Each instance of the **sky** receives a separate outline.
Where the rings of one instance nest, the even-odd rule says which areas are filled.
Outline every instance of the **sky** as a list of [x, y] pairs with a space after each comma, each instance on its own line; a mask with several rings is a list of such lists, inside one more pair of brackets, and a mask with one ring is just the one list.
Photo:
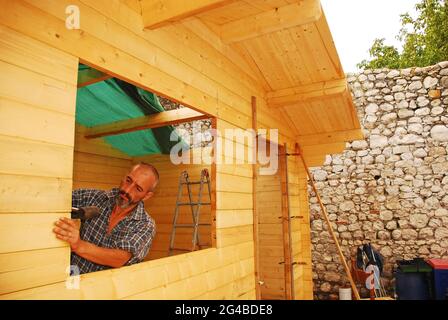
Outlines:
[[421, 0], [321, 0], [322, 5], [344, 70], [347, 73], [357, 71], [356, 64], [364, 59], [368, 59], [369, 55], [368, 51], [372, 44], [375, 38], [385, 38], [385, 44], [395, 46], [401, 51], [400, 42], [395, 38], [398, 34], [401, 28], [400, 19], [400, 14], [408, 12], [415, 17], [415, 4]]

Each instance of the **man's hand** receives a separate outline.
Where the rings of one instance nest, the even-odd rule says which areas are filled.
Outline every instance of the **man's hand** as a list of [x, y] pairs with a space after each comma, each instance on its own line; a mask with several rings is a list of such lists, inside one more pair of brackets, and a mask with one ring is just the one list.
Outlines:
[[86, 241], [80, 239], [79, 231], [75, 221], [67, 218], [62, 218], [55, 223], [56, 226], [53, 231], [58, 239], [65, 241], [69, 243], [72, 251], [84, 258], [95, 263], [107, 266], [116, 267], [122, 267], [132, 256], [131, 252], [115, 248], [102, 248]]
[[62, 218], [55, 223], [56, 226], [53, 231], [58, 239], [65, 241], [69, 243], [72, 251], [76, 252], [79, 248], [81, 241], [78, 228], [76, 224], [73, 220], [66, 218]]

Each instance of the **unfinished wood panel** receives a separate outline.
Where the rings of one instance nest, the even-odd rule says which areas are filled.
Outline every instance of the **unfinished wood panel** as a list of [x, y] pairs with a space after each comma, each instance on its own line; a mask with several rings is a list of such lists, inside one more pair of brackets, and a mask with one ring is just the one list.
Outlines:
[[133, 163], [130, 157], [108, 144], [102, 139], [89, 140], [82, 137], [86, 131], [86, 128], [78, 124], [76, 125], [73, 168], [73, 189], [86, 188], [98, 189], [108, 191], [113, 188], [118, 188], [124, 176], [128, 173], [131, 168]]
[[[72, 175], [71, 171], [73, 159], [73, 146], [56, 145], [51, 143], [39, 142], [21, 138], [16, 138], [0, 135], [0, 149], [9, 151], [0, 153], [0, 169], [2, 173], [21, 175], [56, 177], [60, 178], [71, 179]], [[33, 120], [29, 119], [30, 123]]]
[[[183, 84], [187, 79], [189, 74], [193, 74], [193, 69], [187, 72], [182, 76], [177, 74], [174, 78], [169, 76], [168, 78], [158, 71], [154, 70], [148, 73], [144, 70], [152, 64], [154, 59], [148, 59], [148, 52], [158, 53], [167, 59], [158, 56], [156, 60], [162, 64], [158, 66], [166, 71], [169, 70], [175, 72], [184, 72], [186, 65], [175, 62], [177, 58], [169, 57], [173, 53], [170, 42], [179, 43], [178, 41], [172, 41], [172, 35], [168, 34], [162, 36], [163, 41], [154, 41], [153, 38], [149, 39], [149, 33], [142, 33], [140, 26], [135, 21], [130, 18], [135, 12], [123, 5], [115, 4], [111, 6], [108, 2], [102, 1], [97, 1], [94, 3], [85, 0], [82, 2], [88, 2], [88, 6], [77, 2], [76, 3], [84, 13], [83, 36], [76, 41], [82, 41], [75, 47], [70, 47], [69, 42], [73, 40], [73, 32], [65, 34], [67, 30], [61, 25], [65, 20], [65, 16], [60, 11], [65, 8], [66, 4], [60, 1], [36, 2], [30, 1], [31, 5], [20, 5], [16, 8], [23, 12], [28, 11], [35, 19], [39, 19], [38, 11], [33, 10], [31, 6], [37, 6], [41, 9], [50, 13], [60, 19], [58, 23], [48, 15], [45, 19], [46, 22], [45, 27], [50, 27], [61, 37], [59, 37], [65, 44], [61, 43], [61, 48], [67, 51], [80, 56], [86, 61], [95, 61], [95, 66], [102, 70], [105, 69], [102, 61], [105, 60], [105, 56], [98, 57], [94, 58], [92, 50], [85, 52], [85, 55], [78, 51], [87, 46], [91, 46], [96, 48], [102, 45], [101, 39], [114, 42], [109, 44], [104, 43], [105, 47], [99, 51], [104, 52], [115, 51], [119, 48], [127, 52], [132, 53], [132, 55], [122, 54], [113, 58], [118, 61], [137, 58], [142, 60], [126, 61], [126, 70], [109, 70], [115, 75], [125, 74], [132, 78], [124, 79], [133, 83], [137, 83], [145, 87], [146, 80], [158, 73], [157, 80], [146, 88], [151, 88], [157, 92], [194, 107], [201, 106], [204, 112], [215, 114], [215, 108], [223, 118], [227, 118], [231, 122], [238, 123], [243, 127], [247, 127], [250, 121], [250, 95], [255, 91], [253, 90], [242, 93], [241, 90], [246, 87], [236, 83], [240, 79], [245, 79], [248, 77], [239, 71], [237, 78], [234, 74], [227, 77], [226, 83], [233, 86], [233, 89], [221, 89], [221, 82], [214, 84], [218, 91], [209, 85], [216, 79], [220, 79], [221, 75], [230, 67], [218, 68], [212, 73], [207, 73], [208, 79], [200, 82], [212, 89], [212, 91], [204, 91], [204, 94], [200, 94], [199, 91], [189, 93], [186, 91], [197, 90], [190, 86], [186, 87]], [[94, 27], [91, 23], [96, 25], [97, 21], [104, 19], [104, 12], [110, 13], [111, 21], [108, 25], [108, 29]], [[134, 39], [143, 46], [129, 46], [129, 40], [121, 40], [125, 35]], [[56, 44], [53, 38], [48, 38], [44, 36], [48, 32], [40, 33], [39, 39], [48, 43]], [[160, 46], [167, 44], [170, 48], [156, 49], [153, 50], [148, 47], [155, 43]], [[197, 68], [205, 64], [196, 62], [194, 64], [190, 62], [188, 68]], [[235, 99], [235, 94], [247, 99], [245, 103], [239, 102]], [[184, 80], [182, 84], [174, 85], [173, 81], [175, 77]], [[190, 50], [188, 44], [181, 49], [175, 52], [184, 52]], [[234, 114], [244, 111], [245, 115], [235, 117], [226, 115]], [[273, 112], [266, 110], [262, 113], [268, 112], [269, 116], [274, 117], [278, 116]], [[130, 71], [130, 66], [135, 66], [134, 70], [140, 69], [140, 72], [134, 73]], [[195, 79], [193, 86], [196, 87], [196, 83], [203, 76], [197, 75]], [[96, 37], [95, 41], [91, 40], [87, 29]], [[10, 26], [21, 29], [27, 25], [20, 26], [16, 23]], [[112, 65], [108, 64], [107, 70], [111, 65], [113, 69], [120, 65], [115, 63]], [[209, 65], [213, 64], [214, 59], [210, 59], [205, 65]], [[245, 84], [254, 85], [255, 81], [245, 81]], [[256, 90], [257, 94], [261, 97], [263, 94], [261, 90]], [[221, 101], [214, 101], [218, 93]], [[154, 88], [164, 83], [168, 85], [158, 88]], [[233, 53], [232, 62], [238, 56]], [[233, 65], [230, 61], [226, 60], [226, 64]], [[36, 31], [36, 29], [26, 31], [26, 33]], [[239, 69], [246, 63], [238, 65]], [[180, 91], [185, 93], [179, 96]], [[94, 8], [99, 11], [93, 10], [88, 7]], [[187, 99], [193, 99], [188, 103]], [[284, 128], [285, 132], [290, 129]], [[158, 35], [158, 30], [154, 33]], [[206, 44], [203, 40], [201, 44]], [[205, 106], [213, 107], [211, 109]], [[39, 23], [36, 27], [40, 27]], [[230, 97], [228, 101], [226, 97]], [[55, 23], [48, 23], [52, 21]]]
[[206, 12], [198, 15], [200, 19], [205, 21], [220, 25], [226, 23], [249, 16], [259, 13], [262, 11], [261, 9], [250, 5], [243, 1], [236, 1], [228, 5], [224, 8], [220, 8], [212, 10]]
[[[349, 93], [347, 90], [336, 96], [316, 99], [306, 100], [302, 102], [298, 102], [285, 108], [286, 113], [293, 119], [297, 119], [296, 128], [299, 135], [307, 135], [319, 133], [350, 130], [358, 127], [354, 122], [357, 122], [357, 118], [352, 112], [351, 108], [344, 103], [346, 97]], [[319, 116], [315, 112], [319, 110]], [[302, 117], [297, 118], [298, 114]]]
[[[293, 271], [294, 291], [295, 299], [305, 300], [313, 300], [313, 293], [311, 251], [310, 226], [308, 201], [307, 180], [306, 173], [298, 156], [289, 156], [288, 162], [290, 201], [290, 211], [292, 226], [291, 235], [291, 239], [293, 263]], [[291, 147], [290, 153], [298, 151]]]
[[248, 93], [243, 95], [241, 90], [247, 90], [241, 87], [236, 87], [235, 78], [231, 75], [235, 73], [241, 76], [238, 80], [244, 82], [244, 86], [252, 91], [258, 85], [250, 75], [253, 72], [245, 65], [240, 63], [236, 67], [236, 61], [242, 60], [235, 54], [231, 55], [218, 53], [215, 48], [208, 44], [190, 29], [184, 27], [192, 24], [191, 19], [181, 23], [177, 23], [174, 27], [169, 25], [154, 32], [143, 32], [138, 16], [127, 10], [119, 2], [111, 3], [106, 0], [97, 1], [87, 0], [83, 0], [82, 2], [111, 18], [114, 21], [155, 45], [171, 56], [175, 52], [183, 52], [180, 56], [174, 57], [204, 74], [209, 75], [213, 74], [212, 80], [216, 80], [235, 92], [240, 94], [243, 98], [248, 99], [249, 91], [243, 91]]
[[23, 213], [23, 214], [16, 213], [12, 214], [2, 213], [0, 215], [0, 243], [0, 253], [4, 253], [38, 249], [66, 246], [66, 244], [55, 237], [51, 230], [52, 230], [55, 221], [64, 216], [68, 218], [68, 214], [54, 213], [43, 214], [45, 213], [35, 214], [31, 213], [27, 214]]
[[306, 0], [301, 2], [286, 5], [262, 11], [261, 13], [242, 18], [220, 25], [220, 35], [224, 42], [229, 43], [242, 41], [300, 25], [306, 25], [315, 22], [322, 15], [322, 11], [320, 1], [316, 0]]
[[[80, 290], [66, 290], [64, 282], [1, 296], [1, 298], [14, 299], [20, 298], [33, 299], [39, 298], [48, 299], [136, 299], [178, 299], [181, 295], [184, 299], [199, 297], [213, 299], [230, 299], [236, 297], [251, 296], [254, 290], [253, 271], [253, 247], [242, 244], [224, 249], [210, 249], [191, 253], [147, 262], [119, 269], [109, 270], [81, 276]], [[159, 277], [153, 277], [155, 273]], [[212, 276], [207, 278], [207, 274]], [[209, 273], [205, 273], [207, 269]]]
[[69, 265], [69, 247], [54, 236], [52, 229], [55, 221], [61, 217], [68, 217], [71, 205], [71, 193], [74, 137], [74, 123], [77, 59], [60, 51], [0, 25], [0, 111], [2, 115], [0, 122], [0, 178], [1, 182], [0, 202], [0, 295], [64, 281], [67, 276], [66, 270]]
[[[53, 143], [58, 145], [73, 146], [73, 139], [74, 125], [73, 116], [38, 107], [28, 104], [4, 98], [0, 96], [0, 112], [2, 116], [0, 119], [0, 127], [3, 134], [15, 138], [23, 138], [36, 141]], [[34, 119], [31, 125], [29, 118]]]
[[25, 212], [32, 213], [65, 212], [69, 212], [71, 207], [71, 194], [72, 180], [49, 177], [26, 176], [9, 174], [0, 174], [0, 179], [2, 182], [0, 186], [0, 212], [14, 213], [12, 212], [23, 213]]
[[[235, 97], [235, 93], [231, 92], [217, 84], [213, 78], [205, 78], [202, 74], [198, 74], [194, 69], [178, 63], [176, 58], [169, 57], [166, 52], [152, 46], [146, 41], [140, 37], [111, 21], [108, 28], [96, 28], [98, 19], [106, 19], [99, 12], [95, 12], [81, 3], [75, 2], [84, 13], [82, 27], [85, 28], [82, 38], [77, 40], [79, 44], [74, 48], [66, 48], [70, 52], [83, 50], [87, 46], [94, 48], [79, 55], [86, 61], [101, 61], [100, 55], [104, 58], [104, 53], [119, 50], [124, 50], [117, 60], [128, 59], [133, 60], [126, 63], [126, 67], [122, 66], [122, 70], [110, 70], [117, 75], [125, 75], [131, 78], [125, 79], [133, 83], [139, 83], [143, 85], [157, 73], [157, 81], [151, 83], [147, 88], [153, 87], [152, 89], [161, 94], [170, 96], [176, 100], [181, 101], [189, 105], [210, 106], [203, 111], [213, 114], [216, 107], [216, 96], [219, 95], [221, 102], [219, 108], [231, 108], [236, 112], [244, 111], [241, 99]], [[39, 1], [33, 2], [31, 6], [20, 6], [20, 10], [25, 11], [29, 10], [31, 15], [38, 13], [32, 6], [38, 7], [58, 17], [57, 18], [47, 15], [45, 19], [47, 29], [50, 25], [48, 21], [53, 21], [57, 33], [62, 33], [60, 39], [71, 41], [75, 34], [63, 27], [65, 19], [64, 8], [69, 4], [75, 4], [62, 1], [49, 1], [45, 2]], [[155, 60], [148, 53], [158, 55], [157, 62], [163, 64], [156, 67], [152, 66]], [[194, 81], [190, 81], [189, 87], [183, 86], [194, 73]], [[101, 63], [96, 65], [100, 70], [104, 69]], [[104, 43], [98, 39], [105, 39], [104, 48], [99, 49]], [[196, 99], [195, 103], [183, 100]], [[169, 75], [165, 72], [173, 72], [177, 75]], [[172, 85], [178, 81], [177, 88]], [[249, 107], [249, 101], [246, 102], [247, 110]], [[86, 43], [82, 44], [78, 41], [91, 43], [90, 45]], [[153, 69], [149, 72], [143, 71], [146, 69]], [[158, 88], [165, 82], [164, 88]], [[179, 92], [186, 92], [180, 97]], [[183, 79], [182, 83], [175, 79]], [[95, 50], [97, 57], [93, 58]], [[135, 71], [131, 72], [131, 65]], [[197, 88], [198, 84], [202, 89]], [[51, 37], [51, 42], [55, 41]], [[165, 71], [161, 71], [160, 66]], [[178, 74], [180, 71], [184, 75]], [[187, 91], [192, 91], [190, 95]], [[18, 27], [17, 23], [13, 26]]]
[[[69, 83], [64, 82], [49, 77], [0, 60], [0, 68], [2, 71], [0, 74], [0, 95], [1, 97], [27, 104], [52, 110], [73, 116], [75, 111], [75, 101], [73, 97], [76, 93], [76, 86]], [[66, 74], [76, 73], [77, 69], [73, 68], [71, 72]], [[10, 79], [16, 79], [13, 81]]]
[[275, 91], [268, 93], [268, 104], [273, 107], [278, 107], [292, 105], [301, 101], [332, 96], [343, 93], [347, 88], [347, 83], [345, 79], [338, 79], [334, 80], [328, 80], [320, 82], [315, 82], [307, 85], [303, 85]]
[[70, 263], [70, 257], [67, 253], [67, 247], [44, 249], [0, 254], [0, 295], [7, 293], [50, 284], [63, 281], [67, 278], [68, 273], [67, 269]]
[[[101, 156], [96, 156], [97, 163], [91, 163], [89, 160], [89, 156], [95, 157], [95, 155], [85, 153], [81, 160], [78, 155], [83, 153], [77, 152], [74, 153], [73, 189], [82, 188], [86, 187], [104, 190], [120, 187], [119, 186], [123, 178], [129, 171], [132, 166], [132, 161], [128, 160], [127, 166], [112, 166], [107, 163], [111, 160], [111, 157]], [[103, 163], [98, 163], [100, 158], [99, 157], [103, 158]]]
[[[215, 50], [220, 56], [216, 61], [221, 61], [221, 58], [225, 58], [224, 62], [231, 62], [228, 67], [234, 66], [238, 68], [243, 72], [242, 76], [248, 75], [256, 81], [252, 85], [258, 86], [259, 76], [260, 78], [259, 72], [247, 63], [246, 59], [239, 55], [238, 51], [234, 50], [234, 48], [223, 43], [220, 37], [204, 22], [197, 18], [192, 18], [182, 22], [184, 26], [203, 41], [203, 45], [199, 46], [199, 48], [207, 48], [209, 46]], [[210, 58], [210, 60], [215, 60], [214, 58]], [[204, 46], [205, 42], [208, 46]]]
[[[243, 59], [230, 48], [212, 36], [211, 31], [196, 21], [182, 23], [183, 28], [180, 35], [171, 35], [173, 31], [157, 33], [157, 41], [153, 33], [142, 33], [137, 13], [117, 1], [98, 1], [85, 0], [72, 2], [64, 1], [2, 1], [1, 24], [33, 39], [36, 45], [61, 54], [70, 61], [72, 54], [103, 70], [119, 76], [143, 87], [160, 93], [219, 117], [241, 128], [247, 128], [251, 124], [250, 97], [255, 94], [260, 100], [260, 128], [280, 128], [280, 140], [287, 140], [295, 135], [282, 116], [275, 112], [269, 111], [263, 98], [265, 93], [258, 84], [250, 85], [250, 79], [254, 74]], [[19, 292], [3, 295], [2, 298], [104, 298], [119, 299], [139, 295], [148, 297], [175, 298], [181, 292], [183, 298], [207, 297], [220, 299], [253, 296], [254, 291], [252, 226], [246, 223], [247, 218], [242, 218], [238, 224], [223, 220], [216, 234], [217, 248], [209, 249], [178, 256], [149, 261], [138, 265], [82, 276], [82, 290], [66, 290], [64, 281], [35, 288], [20, 287]], [[76, 90], [71, 81], [75, 78], [73, 72], [67, 72], [67, 81], [59, 78], [66, 73], [58, 71], [53, 74], [43, 67], [34, 66], [35, 70], [29, 70], [33, 57], [22, 63], [11, 65], [2, 59], [0, 97], [48, 110], [73, 115], [75, 102], [73, 98]], [[47, 214], [68, 212], [70, 201], [69, 192], [64, 183], [71, 182], [72, 168], [66, 173], [63, 166], [52, 169], [39, 163], [38, 170], [43, 176], [23, 176], [16, 181], [33, 180], [36, 186], [52, 181], [65, 182], [61, 184], [49, 183], [51, 190], [58, 190], [57, 204], [35, 200], [14, 206], [11, 201], [6, 203], [5, 208], [13, 207], [14, 211], [4, 210], [6, 215], [19, 214], [36, 203], [41, 211], [29, 212]], [[217, 210], [226, 214], [236, 215], [252, 209], [252, 193], [246, 186], [243, 193], [231, 191], [236, 181], [226, 182], [218, 174], [239, 176], [234, 180], [242, 182], [253, 173], [250, 168], [234, 165], [218, 165], [216, 181], [221, 181], [216, 201]], [[67, 4], [78, 4], [87, 15], [80, 31], [66, 29], [64, 10]], [[91, 158], [101, 163], [100, 155], [114, 158], [113, 163], [121, 159], [130, 160], [105, 145], [97, 144], [75, 150], [81, 154], [94, 154], [98, 150], [99, 154]], [[161, 274], [159, 282], [140, 282], [131, 276], [137, 270], [141, 270], [141, 274]], [[44, 141], [45, 136], [40, 136], [36, 141], [26, 142], [31, 147], [45, 143], [59, 145], [57, 141]], [[3, 140], [26, 139], [29, 132], [23, 131], [24, 136], [18, 137], [9, 129], [8, 136]], [[30, 174], [32, 170], [23, 163], [24, 168], [12, 165], [7, 168], [20, 172]], [[211, 270], [216, 275], [207, 282], [204, 274]], [[57, 59], [53, 59], [55, 68], [64, 68]], [[167, 207], [162, 204], [154, 207], [166, 213]], [[268, 241], [276, 241], [276, 236], [266, 233]], [[262, 2], [257, 2], [256, 11], [264, 10]], [[20, 200], [17, 181], [14, 197]], [[160, 201], [172, 196], [166, 191]], [[8, 80], [12, 78], [17, 79], [20, 87]], [[307, 230], [303, 228], [303, 239], [308, 239]], [[303, 276], [303, 282], [312, 281], [308, 276]], [[101, 185], [107, 185], [113, 182], [105, 179]], [[174, 43], [178, 43], [175, 51], [169, 47]], [[17, 177], [5, 172], [2, 176]], [[74, 58], [73, 71], [78, 67]], [[41, 191], [52, 197], [53, 192]], [[57, 179], [50, 175], [55, 174], [62, 176]], [[284, 76], [294, 79], [283, 70]], [[139, 9], [135, 2], [132, 6], [135, 10]], [[193, 42], [195, 49], [188, 49]], [[183, 35], [185, 41], [178, 41]], [[203, 45], [204, 55], [200, 55]], [[160, 266], [166, 270], [161, 273]], [[78, 140], [84, 137], [77, 135]]]
[[[263, 284], [260, 285], [261, 299], [286, 299], [284, 255], [284, 247], [282, 223], [282, 205], [281, 180], [278, 171], [277, 174], [269, 175], [258, 175], [257, 180], [256, 201], [256, 205], [259, 222], [258, 227], [259, 232], [258, 235], [259, 264], [260, 265], [259, 274], [260, 280]], [[277, 267], [276, 271], [271, 267]]]
[[[255, 81], [245, 81], [255, 74], [247, 64], [233, 49], [219, 41], [219, 36], [212, 32], [196, 18], [165, 28], [149, 33], [143, 33], [138, 7], [134, 1], [131, 9], [126, 3], [116, 2], [84, 0], [76, 3], [85, 14], [82, 37], [77, 41], [84, 40], [87, 47], [91, 42], [88, 36], [94, 36], [98, 44], [108, 45], [100, 51], [105, 52], [116, 49], [121, 50], [114, 60], [136, 58], [135, 65], [142, 67], [155, 66], [155, 69], [148, 73], [136, 72], [132, 74], [127, 70], [126, 74], [132, 76], [129, 80], [134, 83], [145, 82], [147, 89], [151, 87], [148, 80], [159, 71], [160, 77], [154, 79], [152, 86], [158, 86], [154, 90], [164, 95], [175, 94], [171, 97], [190, 106], [207, 105], [205, 112], [223, 117], [246, 128], [250, 119], [250, 108], [249, 97], [256, 92], [257, 97], [263, 98], [263, 91], [260, 87], [252, 91]], [[309, 56], [311, 63], [302, 61], [301, 65], [315, 67], [316, 79], [331, 80], [336, 69], [337, 79], [344, 78], [324, 15], [320, 19], [306, 29], [301, 30], [305, 42], [308, 41], [303, 54]], [[59, 20], [59, 27], [55, 19], [45, 18], [54, 22], [50, 24], [60, 40], [56, 42], [66, 51], [82, 56], [78, 51], [82, 45], [73, 48], [63, 43], [72, 41], [74, 33], [61, 35], [63, 30], [60, 24], [66, 18], [62, 13], [68, 2], [54, 1], [41, 2], [29, 0], [30, 6], [21, 6], [22, 10], [33, 12], [31, 8], [35, 6]], [[225, 60], [226, 66], [212, 70], [202, 71], [212, 65], [217, 66], [214, 58], [208, 58], [201, 54], [203, 46], [210, 49], [210, 42], [216, 42], [209, 51], [220, 57], [232, 57]], [[288, 5], [291, 1], [276, 1], [268, 5], [263, 1], [256, 5], [245, 3], [245, 7], [252, 8], [252, 14]], [[182, 79], [192, 87], [192, 94], [180, 94], [180, 83], [164, 86], [174, 79]], [[111, 65], [105, 66], [105, 57], [88, 52], [92, 57], [83, 56], [83, 60], [101, 62], [99, 68], [108, 69]], [[195, 34], [188, 32], [183, 40], [176, 39], [174, 34], [185, 26]], [[286, 118], [270, 110], [264, 110], [260, 113], [272, 117]], [[172, 52], [188, 52], [193, 60], [184, 60], [185, 53], [180, 58]], [[242, 112], [241, 117], [230, 117], [226, 111]], [[96, 23], [105, 19], [108, 23], [101, 28], [96, 27]], [[55, 41], [52, 37], [46, 38], [43, 31], [40, 36], [43, 41]], [[286, 78], [302, 73], [288, 74], [290, 68], [286, 68]], [[11, 27], [22, 29], [27, 27], [11, 23]], [[283, 131], [291, 133], [295, 129], [282, 127]], [[281, 59], [282, 69], [290, 63]], [[236, 10], [233, 14], [237, 17], [243, 10]], [[193, 81], [187, 81], [188, 75], [194, 75]], [[198, 93], [205, 92], [207, 101], [203, 101], [203, 96]], [[224, 78], [222, 76], [228, 70], [233, 71]], [[287, 50], [282, 48], [283, 52], [298, 52], [291, 49]], [[277, 40], [273, 40], [273, 47], [277, 46]], [[180, 50], [173, 49], [173, 44], [177, 45]], [[154, 56], [148, 56], [148, 52], [154, 52]], [[271, 60], [267, 59], [269, 65], [273, 64]], [[112, 74], [121, 74], [115, 70]], [[237, 66], [239, 71], [231, 68]], [[287, 123], [291, 125], [291, 121], [282, 121]], [[186, 103], [185, 98], [192, 101]], [[244, 80], [244, 85], [238, 82]], [[247, 102], [238, 101], [241, 98]], [[132, 64], [128, 60], [127, 66]], [[218, 94], [219, 99], [214, 100]]]
[[244, 225], [252, 225], [253, 221], [253, 215], [252, 210], [248, 209], [244, 210], [220, 210], [216, 211], [216, 228], [226, 228]]
[[215, 8], [220, 8], [225, 5], [232, 2], [232, 0], [202, 0], [191, 2], [190, 1], [184, 2], [180, 2], [173, 0], [164, 1], [152, 0], [141, 0], [142, 10], [142, 17], [145, 28], [151, 29], [155, 29], [163, 26], [189, 17], [197, 14], [211, 10]]

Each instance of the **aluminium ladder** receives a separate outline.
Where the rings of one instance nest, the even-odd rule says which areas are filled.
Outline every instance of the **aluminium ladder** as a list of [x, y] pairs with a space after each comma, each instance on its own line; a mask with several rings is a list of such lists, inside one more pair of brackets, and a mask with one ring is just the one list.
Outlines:
[[[176, 205], [173, 220], [173, 227], [171, 233], [169, 250], [168, 255], [171, 255], [173, 251], [195, 251], [197, 247], [201, 247], [199, 240], [199, 231], [198, 233], [199, 226], [211, 226], [211, 223], [199, 223], [200, 209], [202, 205], [211, 205], [211, 198], [210, 177], [207, 169], [203, 169], [201, 172], [201, 176], [199, 181], [190, 181], [189, 176], [187, 171], [183, 171], [180, 176], [179, 179], [178, 193], [176, 201]], [[175, 236], [177, 228], [193, 228], [192, 246], [191, 250], [180, 248], [175, 248], [174, 245]], [[181, 224], [177, 223], [179, 212], [179, 208], [182, 206], [190, 206], [192, 215], [192, 224]], [[191, 185], [195, 185], [199, 183], [199, 189], [198, 200], [194, 203], [192, 194]], [[188, 198], [189, 202], [181, 202], [183, 191], [183, 186], [187, 185]], [[202, 202], [204, 184], [206, 184], [208, 189], [208, 194], [209, 202]]]

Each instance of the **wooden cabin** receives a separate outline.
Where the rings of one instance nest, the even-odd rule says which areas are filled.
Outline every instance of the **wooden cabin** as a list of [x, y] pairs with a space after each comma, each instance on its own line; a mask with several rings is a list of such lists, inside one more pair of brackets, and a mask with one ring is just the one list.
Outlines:
[[[193, 1], [165, 0], [0, 0], [0, 299], [313, 299], [313, 294], [307, 176], [300, 157], [310, 166], [322, 165], [326, 155], [343, 151], [346, 142], [363, 137], [341, 64], [319, 0], [215, 0]], [[161, 180], [156, 196], [146, 202], [146, 209], [157, 223], [157, 233], [148, 256], [143, 263], [81, 275], [78, 289], [69, 286], [70, 247], [52, 234], [53, 223], [60, 217], [70, 217], [72, 189], [83, 187], [109, 189], [116, 186], [132, 164], [142, 160], [152, 163], [159, 169]], [[130, 155], [108, 143], [107, 136], [135, 130], [141, 127], [154, 128], [205, 118], [210, 119], [214, 129], [278, 129], [279, 169], [272, 175], [258, 175], [260, 165], [243, 162], [174, 165], [167, 154], [148, 154]], [[181, 104], [186, 108], [92, 127], [84, 126], [77, 121], [78, 70], [81, 63], [103, 74], [91, 83], [113, 77]], [[186, 169], [194, 180], [205, 167], [210, 171], [212, 204], [201, 211], [201, 218], [211, 224], [199, 231], [205, 245], [199, 250], [168, 256], [168, 248], [180, 172]], [[177, 238], [181, 245], [191, 243], [191, 236], [180, 232]], [[216, 157], [229, 157], [228, 149], [214, 151]], [[248, 154], [254, 148], [246, 140], [242, 146]]]

